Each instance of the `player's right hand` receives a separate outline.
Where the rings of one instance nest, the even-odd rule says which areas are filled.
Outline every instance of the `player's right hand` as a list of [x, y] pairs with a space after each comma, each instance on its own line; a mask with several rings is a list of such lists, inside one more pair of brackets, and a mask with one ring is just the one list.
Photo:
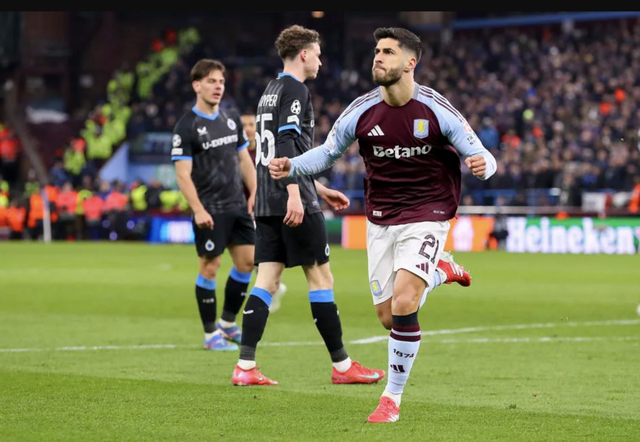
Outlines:
[[286, 157], [281, 158], [275, 158], [270, 161], [269, 166], [269, 170], [271, 177], [275, 180], [286, 178], [288, 176], [291, 169], [291, 161]]
[[213, 229], [214, 223], [211, 215], [205, 210], [194, 213], [194, 220], [196, 224], [199, 228], [206, 228]]
[[300, 198], [293, 198], [289, 197], [287, 204], [287, 213], [283, 221], [283, 223], [289, 227], [295, 227], [299, 226], [302, 222], [304, 217], [304, 208], [302, 202]]

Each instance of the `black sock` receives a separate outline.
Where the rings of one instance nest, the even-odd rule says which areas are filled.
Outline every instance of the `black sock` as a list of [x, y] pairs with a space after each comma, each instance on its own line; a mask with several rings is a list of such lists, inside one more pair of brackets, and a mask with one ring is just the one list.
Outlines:
[[210, 280], [199, 274], [196, 283], [196, 296], [201, 319], [205, 333], [213, 333], [216, 329], [215, 325], [216, 317], [216, 294], [215, 290], [216, 284], [215, 280]]
[[251, 361], [255, 361], [256, 347], [262, 336], [266, 325], [269, 314], [269, 307], [272, 296], [268, 291], [254, 286], [244, 308], [242, 327], [242, 334], [239, 359]]
[[221, 319], [228, 322], [235, 322], [237, 314], [238, 314], [245, 300], [247, 290], [252, 274], [251, 272], [247, 273], [241, 273], [234, 267], [231, 271], [225, 287], [225, 298]]
[[333, 301], [333, 290], [318, 290], [308, 292], [311, 303], [311, 309], [315, 324], [323, 339], [333, 362], [340, 362], [347, 359], [348, 355], [344, 347], [342, 340], [342, 332], [341, 323], [337, 306]]

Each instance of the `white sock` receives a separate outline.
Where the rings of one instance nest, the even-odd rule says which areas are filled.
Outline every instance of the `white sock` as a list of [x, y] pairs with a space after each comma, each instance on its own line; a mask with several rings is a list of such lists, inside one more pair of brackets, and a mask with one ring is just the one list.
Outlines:
[[428, 285], [423, 293], [420, 304], [420, 307], [422, 307], [426, 301], [428, 294], [433, 290], [444, 283], [446, 280], [446, 274], [440, 269], [436, 269], [431, 285]]
[[249, 370], [254, 368], [255, 366], [256, 368], [256, 362], [254, 361], [244, 360], [240, 359], [237, 364], [241, 369], [245, 370]]
[[392, 393], [385, 389], [381, 396], [386, 397], [388, 397], [393, 400], [398, 407], [400, 407], [401, 400], [402, 394]]
[[418, 324], [406, 326], [400, 326], [393, 324], [388, 344], [389, 372], [386, 389], [387, 392], [401, 395], [408, 380], [412, 366], [417, 355], [420, 345], [420, 328]]
[[351, 366], [352, 362], [349, 356], [348, 358], [344, 360], [336, 363], [332, 363], [333, 367], [338, 371], [342, 373], [347, 371]]
[[222, 319], [219, 319], [218, 322], [222, 327], [227, 328], [231, 327], [237, 324], [234, 322], [229, 322]]

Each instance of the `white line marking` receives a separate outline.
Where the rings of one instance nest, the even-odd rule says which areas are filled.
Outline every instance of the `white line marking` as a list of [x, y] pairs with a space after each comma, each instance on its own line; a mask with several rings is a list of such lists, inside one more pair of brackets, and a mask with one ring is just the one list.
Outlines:
[[448, 344], [463, 343], [537, 343], [560, 342], [580, 342], [609, 341], [635, 341], [640, 340], [640, 336], [623, 336], [621, 337], [531, 337], [509, 338], [487, 338], [465, 339], [445, 339], [441, 340], [427, 341], [429, 344], [434, 343]]
[[[455, 329], [450, 329], [423, 331], [421, 336], [429, 336], [477, 332], [492, 331], [517, 330], [545, 328], [568, 327], [579, 327], [625, 325], [635, 325], [640, 324], [640, 319], [635, 319], [631, 320], [619, 320], [599, 321], [577, 322], [546, 323], [532, 324], [521, 324], [496, 326], [470, 327]], [[367, 344], [382, 341], [386, 341], [389, 335], [385, 335], [351, 341], [350, 344]]]
[[[422, 332], [422, 336], [431, 336], [491, 331], [515, 330], [564, 327], [613, 326], [620, 325], [640, 325], [640, 319], [635, 320], [622, 320], [575, 322], [531, 324], [523, 324], [496, 326], [470, 327], [455, 329], [430, 330]], [[429, 340], [428, 343], [440, 343], [444, 344], [463, 343], [508, 343], [531, 342], [581, 342], [604, 341], [629, 341], [640, 340], [640, 336], [629, 336], [625, 337], [531, 337], [509, 338], [486, 338]], [[154, 344], [140, 345], [119, 346], [115, 345], [101, 346], [69, 346], [50, 348], [0, 348], [0, 353], [14, 353], [60, 351], [89, 351], [112, 350], [135, 350], [158, 349], [192, 348], [194, 345]], [[260, 344], [261, 347], [308, 346], [325, 345], [322, 341], [295, 341], [293, 342], [265, 342]], [[390, 335], [385, 335], [350, 341], [349, 344], [367, 344], [386, 341]]]
[[0, 349], [0, 352], [13, 352], [17, 353], [24, 352], [62, 351], [85, 351], [108, 350], [133, 350], [156, 349], [174, 349], [182, 346], [167, 344], [150, 344], [148, 345], [116, 346], [71, 346], [51, 348], [48, 349], [44, 348], [26, 348], [4, 349]]

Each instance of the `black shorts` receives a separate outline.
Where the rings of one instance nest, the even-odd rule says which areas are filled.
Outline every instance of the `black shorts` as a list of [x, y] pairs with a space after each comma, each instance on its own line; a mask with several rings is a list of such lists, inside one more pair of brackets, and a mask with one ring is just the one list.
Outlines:
[[286, 226], [283, 222], [284, 216], [262, 217], [256, 217], [256, 238], [255, 261], [256, 266], [262, 262], [274, 262], [283, 263], [287, 268], [299, 266], [310, 266], [316, 264], [323, 264], [329, 262], [329, 247], [324, 216], [321, 212], [312, 214], [305, 213], [302, 224], [294, 228]]
[[195, 243], [198, 256], [216, 257], [222, 254], [227, 246], [231, 244], [242, 245], [255, 245], [255, 227], [251, 216], [246, 211], [234, 212], [211, 214], [214, 222], [214, 226], [213, 230], [206, 228], [199, 228], [192, 219], [192, 223], [195, 235]]

